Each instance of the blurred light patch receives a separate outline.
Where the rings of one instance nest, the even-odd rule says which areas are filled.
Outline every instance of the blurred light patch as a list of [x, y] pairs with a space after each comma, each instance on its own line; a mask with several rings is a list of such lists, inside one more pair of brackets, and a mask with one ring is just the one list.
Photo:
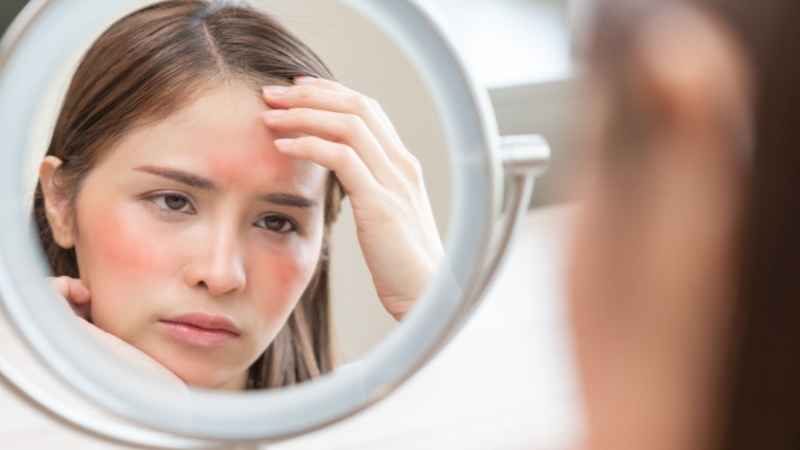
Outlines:
[[451, 38], [481, 82], [488, 88], [504, 87], [560, 80], [570, 77], [571, 73], [569, 17], [569, 10], [566, 0], [427, 0], [426, 5], [442, 22]]

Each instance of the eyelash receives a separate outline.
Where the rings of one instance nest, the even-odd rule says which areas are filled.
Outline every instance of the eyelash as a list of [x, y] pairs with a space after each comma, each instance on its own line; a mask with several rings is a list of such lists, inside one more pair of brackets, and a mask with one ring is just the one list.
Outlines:
[[[186, 196], [181, 194], [169, 192], [165, 192], [150, 196], [147, 199], [156, 205], [163, 213], [195, 214], [196, 210], [192, 204], [191, 200]], [[265, 220], [280, 220], [282, 224], [277, 230], [265, 226], [260, 228], [280, 234], [286, 234], [299, 231], [299, 229], [295, 221], [287, 217], [280, 215], [272, 214], [260, 217], [255, 223]], [[188, 206], [191, 206], [191, 211], [187, 212], [170, 208], [166, 203], [167, 197], [174, 197], [184, 200]], [[288, 223], [289, 229], [281, 232]]]
[[[260, 218], [257, 222], [264, 220], [280, 220], [283, 226], [276, 230], [266, 227], [259, 227], [279, 234], [286, 234], [299, 231], [296, 224], [291, 220], [286, 217], [281, 216], [277, 215], [268, 215]], [[280, 231], [286, 226], [284, 225], [289, 225], [289, 229], [285, 231]]]

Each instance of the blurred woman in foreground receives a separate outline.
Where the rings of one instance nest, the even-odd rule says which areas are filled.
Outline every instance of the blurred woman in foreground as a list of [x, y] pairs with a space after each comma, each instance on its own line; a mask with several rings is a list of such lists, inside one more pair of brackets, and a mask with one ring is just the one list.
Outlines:
[[570, 305], [588, 426], [586, 447], [593, 449], [800, 449], [800, 386], [800, 359], [795, 355], [800, 336], [800, 285], [795, 274], [800, 256], [800, 196], [795, 194], [800, 176], [800, 126], [794, 111], [800, 99], [800, 64], [795, 57], [800, 46], [800, 1], [755, 2], [751, 0], [641, 1], [599, 0], [586, 46], [590, 70], [586, 85], [591, 102], [583, 148], [587, 156], [576, 192], [582, 203], [571, 250]]

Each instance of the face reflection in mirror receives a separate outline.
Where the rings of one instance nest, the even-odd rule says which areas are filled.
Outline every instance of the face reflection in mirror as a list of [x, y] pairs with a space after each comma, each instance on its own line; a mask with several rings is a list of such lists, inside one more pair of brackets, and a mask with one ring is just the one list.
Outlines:
[[[236, 390], [280, 387], [316, 378], [337, 367], [330, 302], [330, 247], [333, 225], [344, 215], [353, 222], [358, 245], [383, 314], [393, 323], [402, 319], [426, 288], [443, 256], [443, 247], [418, 161], [405, 146], [380, 104], [358, 91], [337, 82], [319, 58], [277, 22], [256, 9], [219, 3], [157, 2], [118, 21], [93, 43], [72, 78], [46, 155], [39, 168], [34, 215], [51, 270], [53, 287], [103, 340], [138, 351], [125, 353], [160, 367], [191, 387]], [[358, 315], [344, 322], [358, 328]], [[345, 198], [350, 210], [338, 213]]]
[[[265, 106], [248, 86], [238, 82], [209, 88], [189, 107], [150, 127], [132, 131], [85, 176], [72, 208], [50, 209], [65, 226], [54, 229], [54, 238], [65, 246], [74, 244], [83, 283], [91, 294], [91, 319], [95, 325], [144, 351], [188, 383], [209, 387], [244, 387], [247, 369], [275, 338], [316, 271], [321, 251], [328, 171], [315, 164], [290, 158], [274, 149], [272, 135], [259, 118]], [[60, 160], [49, 156], [45, 162], [45, 184]], [[212, 333], [195, 330], [190, 323], [219, 330]]]

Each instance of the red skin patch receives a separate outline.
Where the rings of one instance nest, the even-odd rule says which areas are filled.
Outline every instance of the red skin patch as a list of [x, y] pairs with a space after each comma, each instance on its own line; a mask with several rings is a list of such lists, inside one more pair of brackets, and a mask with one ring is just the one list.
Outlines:
[[104, 262], [131, 275], [138, 273], [160, 272], [169, 260], [172, 252], [169, 246], [158, 245], [158, 239], [153, 236], [147, 218], [135, 211], [125, 211], [123, 207], [121, 211], [113, 209], [103, 214], [93, 214], [88, 218], [91, 225], [87, 228], [89, 238], [87, 244], [97, 251]]

